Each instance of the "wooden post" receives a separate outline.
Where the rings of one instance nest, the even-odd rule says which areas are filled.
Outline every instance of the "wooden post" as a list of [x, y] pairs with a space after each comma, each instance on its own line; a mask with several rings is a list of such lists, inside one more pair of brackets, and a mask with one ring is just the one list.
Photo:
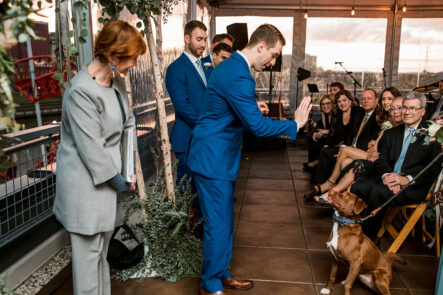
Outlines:
[[149, 51], [153, 68], [155, 87], [156, 88], [155, 95], [157, 106], [158, 115], [161, 138], [161, 147], [163, 155], [163, 162], [165, 173], [166, 186], [168, 197], [172, 202], [175, 207], [175, 188], [173, 179], [170, 146], [167, 122], [163, 88], [161, 72], [160, 68], [161, 68], [160, 62], [158, 56], [152, 28], [151, 20], [149, 20], [144, 24], [148, 26], [148, 33], [147, 38]]

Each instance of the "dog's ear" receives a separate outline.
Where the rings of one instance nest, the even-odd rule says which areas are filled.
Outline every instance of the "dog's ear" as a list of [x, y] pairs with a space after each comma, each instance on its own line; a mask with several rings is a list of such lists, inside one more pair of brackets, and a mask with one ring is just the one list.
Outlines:
[[357, 197], [354, 203], [354, 212], [357, 216], [358, 215], [366, 208], [367, 208], [367, 204], [361, 199]]

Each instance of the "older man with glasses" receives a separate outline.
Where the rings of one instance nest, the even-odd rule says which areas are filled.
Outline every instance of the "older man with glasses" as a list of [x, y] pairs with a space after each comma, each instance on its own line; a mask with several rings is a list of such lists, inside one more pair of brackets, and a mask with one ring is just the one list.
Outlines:
[[424, 122], [423, 117], [425, 115], [426, 97], [422, 94], [415, 92], [409, 92], [403, 101], [401, 112], [404, 124], [397, 126], [385, 131], [378, 144], [379, 159], [375, 162], [377, 174], [375, 179], [355, 183], [351, 188], [351, 192], [363, 199], [367, 204], [366, 214], [370, 213], [412, 181], [414, 183], [395, 198], [376, 215], [363, 223], [363, 232], [374, 241], [387, 208], [413, 204], [418, 204], [424, 200], [427, 192], [436, 178], [441, 168], [441, 161], [437, 162], [418, 179], [412, 179], [439, 154], [441, 150], [440, 144], [435, 143], [428, 145], [424, 145], [424, 136], [418, 135], [416, 141], [411, 141], [417, 129], [423, 126]]

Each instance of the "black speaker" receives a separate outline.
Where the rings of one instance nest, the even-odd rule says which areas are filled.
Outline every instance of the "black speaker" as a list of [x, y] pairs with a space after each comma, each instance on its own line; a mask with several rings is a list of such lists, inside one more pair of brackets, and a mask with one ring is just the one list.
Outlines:
[[[281, 54], [277, 57], [275, 65], [272, 67], [272, 71], [275, 72], [281, 72], [282, 60], [282, 54]], [[268, 67], [263, 70], [264, 71], [270, 71], [271, 69], [271, 67]]]
[[235, 39], [233, 46], [233, 51], [240, 50], [241, 50], [247, 45], [248, 41], [248, 36], [247, 23], [234, 23], [232, 24], [227, 26], [227, 33], [233, 36]]

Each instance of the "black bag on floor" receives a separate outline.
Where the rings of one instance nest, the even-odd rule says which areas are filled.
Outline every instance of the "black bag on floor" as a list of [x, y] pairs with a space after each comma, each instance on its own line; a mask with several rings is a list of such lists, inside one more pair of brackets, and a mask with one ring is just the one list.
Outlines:
[[[111, 268], [121, 270], [127, 269], [134, 266], [142, 260], [144, 256], [144, 245], [138, 241], [135, 235], [130, 228], [126, 225], [122, 225], [115, 228], [115, 229], [110, 240], [109, 247], [107, 255], [107, 260]], [[129, 250], [124, 243], [114, 238], [120, 229], [124, 230], [127, 236], [135, 240], [138, 244], [133, 250]]]

